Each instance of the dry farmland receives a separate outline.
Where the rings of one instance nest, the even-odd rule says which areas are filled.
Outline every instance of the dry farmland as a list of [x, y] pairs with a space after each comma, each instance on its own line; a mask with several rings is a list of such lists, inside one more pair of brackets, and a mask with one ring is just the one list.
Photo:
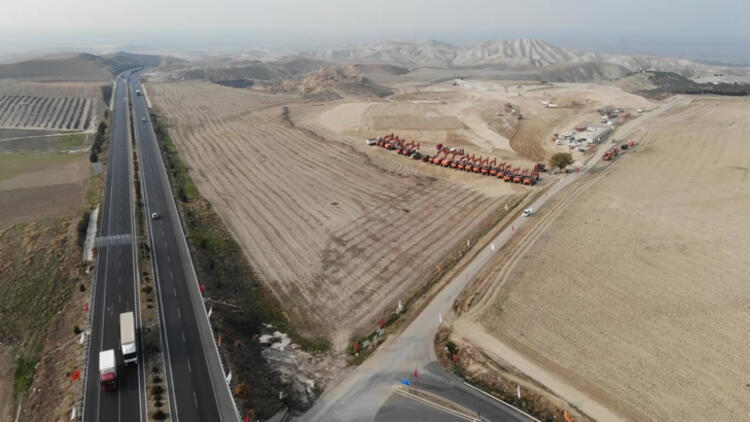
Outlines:
[[[493, 282], [505, 284], [480, 309], [479, 322], [483, 328], [542, 367], [560, 377], [625, 418], [633, 420], [747, 420], [750, 416], [750, 365], [750, 339], [747, 335], [747, 322], [750, 317], [750, 260], [747, 252], [750, 248], [750, 152], [747, 135], [750, 131], [750, 100], [695, 99], [691, 104], [672, 111], [653, 121], [635, 139], [642, 147], [615, 160], [616, 167], [563, 211], [527, 252], [502, 265]], [[477, 311], [463, 317], [474, 319]], [[544, 219], [544, 209], [535, 218]]]
[[0, 154], [0, 229], [19, 223], [37, 221], [41, 219], [71, 214], [80, 211], [85, 205], [85, 194], [88, 183], [90, 167], [86, 154]]
[[312, 131], [294, 126], [284, 119], [279, 103], [289, 99], [203, 83], [152, 84], [149, 91], [156, 106], [169, 118], [172, 134], [200, 189], [228, 224], [262, 279], [281, 301], [290, 317], [307, 334], [329, 336], [340, 349], [354, 331], [371, 328], [429, 276], [451, 251], [465, 243], [469, 233], [482, 227], [505, 203], [501, 195], [490, 197], [470, 188], [419, 172], [408, 164], [409, 160], [381, 151], [365, 150], [338, 139], [318, 136]]

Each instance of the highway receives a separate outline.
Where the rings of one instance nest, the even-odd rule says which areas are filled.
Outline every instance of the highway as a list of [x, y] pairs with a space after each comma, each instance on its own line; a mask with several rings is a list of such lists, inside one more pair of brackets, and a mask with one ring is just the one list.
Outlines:
[[[534, 224], [534, 217], [528, 218], [519, 215], [485, 247], [451, 280], [440, 291], [403, 332], [388, 340], [367, 360], [337, 385], [323, 393], [312, 408], [298, 419], [308, 421], [363, 421], [377, 419], [383, 420], [384, 415], [393, 420], [397, 414], [412, 415], [418, 412], [415, 404], [406, 405], [407, 399], [394, 397], [393, 387], [405, 378], [411, 381], [412, 387], [424, 390], [479, 413], [486, 419], [507, 421], [530, 420], [527, 416], [510, 409], [464, 385], [444, 371], [437, 362], [434, 347], [434, 340], [441, 323], [451, 323], [453, 303], [466, 286], [491, 262], [496, 255], [524, 225]], [[549, 187], [546, 192], [530, 205], [538, 212], [544, 213], [544, 205], [550, 198], [566, 193], [566, 188], [583, 178], [599, 161], [609, 147], [603, 144], [590, 160], [580, 169], [580, 173], [568, 174]], [[615, 132], [621, 138], [632, 135], [642, 128], [643, 123], [687, 101], [682, 96], [639, 118], [627, 122]], [[445, 420], [457, 420], [445, 413]], [[416, 368], [420, 372], [418, 377], [412, 377]]]
[[[100, 350], [115, 349], [120, 363], [122, 359], [120, 352], [119, 313], [134, 310], [137, 324], [140, 328], [140, 309], [134, 244], [132, 238], [134, 223], [132, 188], [132, 170], [128, 104], [126, 100], [127, 90], [123, 79], [118, 77], [117, 85], [114, 92], [113, 113], [104, 201], [102, 205], [102, 219], [99, 237], [114, 239], [111, 244], [98, 247], [95, 282], [91, 310], [91, 325], [83, 407], [83, 421], [146, 421], [145, 388], [145, 371], [140, 352], [138, 366], [125, 367], [120, 365], [118, 369], [118, 389], [114, 391], [101, 391], [98, 360]], [[141, 331], [137, 330], [139, 346]]]
[[162, 349], [164, 356], [172, 420], [176, 422], [201, 421], [237, 421], [239, 417], [230, 391], [225, 379], [218, 352], [208, 318], [164, 163], [160, 153], [144, 96], [136, 96], [136, 90], [140, 88], [140, 73], [135, 73], [130, 79], [135, 135], [140, 163], [145, 204], [148, 216], [155, 212], [161, 216], [157, 219], [147, 219], [151, 250], [156, 282]]

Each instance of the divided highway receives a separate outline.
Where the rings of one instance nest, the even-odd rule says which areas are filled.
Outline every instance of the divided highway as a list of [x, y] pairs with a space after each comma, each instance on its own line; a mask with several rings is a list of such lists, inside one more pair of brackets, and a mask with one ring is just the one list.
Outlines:
[[129, 116], [126, 83], [119, 77], [113, 94], [113, 115], [104, 201], [102, 205], [102, 222], [99, 236], [114, 239], [109, 246], [99, 246], [98, 251], [96, 277], [92, 307], [91, 323], [83, 408], [83, 421], [146, 421], [145, 386], [145, 373], [140, 351], [138, 366], [125, 367], [121, 365], [118, 369], [118, 389], [114, 391], [102, 391], [99, 376], [99, 351], [113, 348], [121, 362], [120, 345], [119, 314], [132, 310], [136, 316], [136, 324], [140, 328], [140, 309], [137, 280], [137, 265], [132, 237], [134, 224]]
[[158, 219], [148, 219], [149, 237], [156, 281], [162, 349], [164, 355], [172, 418], [174, 422], [197, 421], [237, 421], [239, 417], [225, 377], [206, 311], [170, 184], [150, 119], [145, 97], [136, 95], [136, 90], [141, 90], [140, 73], [136, 73], [129, 78], [133, 110], [133, 117], [147, 216], [158, 213]]

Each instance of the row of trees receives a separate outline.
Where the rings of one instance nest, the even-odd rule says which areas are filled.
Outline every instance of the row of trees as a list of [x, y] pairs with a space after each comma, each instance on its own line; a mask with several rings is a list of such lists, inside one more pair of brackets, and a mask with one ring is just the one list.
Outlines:
[[98, 154], [102, 151], [102, 146], [106, 138], [105, 137], [107, 126], [103, 121], [99, 123], [95, 137], [94, 143], [92, 145], [90, 155], [90, 162], [94, 163], [98, 162]]

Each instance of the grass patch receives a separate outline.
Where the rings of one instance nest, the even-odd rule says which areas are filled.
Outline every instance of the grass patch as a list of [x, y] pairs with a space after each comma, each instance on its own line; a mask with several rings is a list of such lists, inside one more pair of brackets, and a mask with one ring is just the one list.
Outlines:
[[14, 393], [17, 394], [25, 393], [31, 385], [36, 371], [36, 366], [39, 361], [39, 358], [31, 358], [27, 359], [23, 357], [18, 357], [15, 362], [14, 381]]
[[82, 133], [76, 133], [72, 134], [68, 134], [60, 136], [60, 147], [64, 149], [77, 149], [82, 147], [86, 139], [86, 134]]

